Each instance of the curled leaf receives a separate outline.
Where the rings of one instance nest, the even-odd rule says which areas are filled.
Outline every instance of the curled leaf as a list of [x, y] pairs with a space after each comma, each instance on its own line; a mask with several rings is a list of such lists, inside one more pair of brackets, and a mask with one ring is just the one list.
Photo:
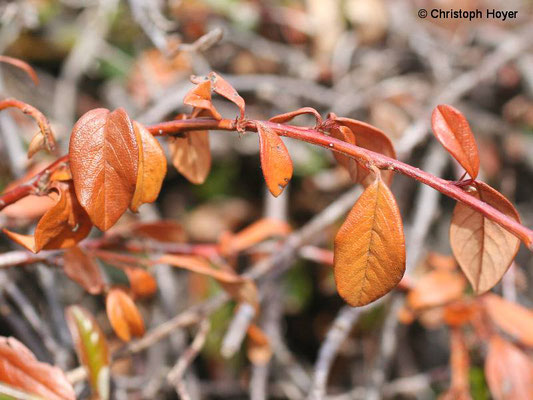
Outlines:
[[216, 93], [224, 97], [234, 103], [239, 108], [240, 112], [240, 118], [243, 119], [245, 114], [245, 102], [244, 100], [233, 87], [233, 86], [217, 73], [213, 71], [214, 72], [210, 72], [208, 76], [203, 78], [199, 77], [191, 77], [192, 83], [202, 83], [202, 79], [210, 82], [212, 90]]
[[67, 250], [64, 255], [63, 269], [66, 275], [85, 289], [88, 293], [93, 294], [101, 293], [105, 286], [105, 284], [100, 270], [94, 258], [90, 256], [83, 250], [77, 246]]
[[130, 205], [130, 209], [135, 212], [141, 204], [155, 202], [159, 193], [167, 170], [166, 163], [166, 159], [162, 148], [156, 138], [142, 125], [134, 120], [133, 126], [139, 149], [139, 158], [137, 180], [134, 194]]
[[57, 203], [44, 214], [37, 225], [34, 235], [23, 235], [3, 229], [4, 233], [9, 237], [32, 252], [36, 253], [43, 249], [48, 250], [73, 247], [87, 236], [92, 228], [92, 224], [88, 216], [78, 202], [71, 183], [61, 183], [57, 184], [60, 194]]
[[335, 237], [334, 252], [334, 272], [337, 289], [341, 297], [351, 306], [360, 306], [365, 305], [381, 297], [390, 291], [400, 282], [405, 270], [405, 243], [401, 216], [394, 197], [390, 190], [377, 173], [374, 182], [368, 186], [355, 204]]
[[101, 329], [92, 314], [87, 310], [80, 306], [69, 306], [65, 312], [68, 327], [73, 338], [75, 349], [80, 363], [87, 369], [92, 390], [96, 394], [100, 400], [105, 400], [109, 399], [110, 391], [110, 356], [107, 341]]
[[273, 130], [258, 122], [257, 127], [259, 137], [261, 166], [265, 180], [270, 192], [276, 197], [280, 195], [292, 177], [293, 171], [293, 165], [289, 154], [282, 140]]
[[221, 115], [218, 112], [212, 103], [211, 95], [211, 91], [212, 85], [210, 79], [200, 83], [192, 89], [186, 95], [184, 99], [184, 104], [188, 105], [205, 110], [209, 111], [213, 117], [218, 120], [222, 119]]
[[106, 312], [111, 325], [117, 336], [122, 340], [128, 342], [132, 336], [142, 336], [145, 331], [144, 322], [138, 309], [131, 298], [123, 289], [114, 286], [108, 293], [106, 299]]
[[126, 112], [121, 108], [109, 113], [109, 110], [100, 108], [88, 112], [81, 117], [74, 126], [70, 139], [69, 156], [71, 170], [78, 200], [87, 212], [95, 225], [100, 229], [104, 231], [110, 228], [130, 206], [136, 188], [139, 163], [139, 149], [132, 124]]
[[506, 333], [512, 336], [525, 345], [533, 347], [533, 311], [530, 310], [518, 304], [506, 300], [499, 296], [492, 293], [486, 293], [482, 299], [485, 311], [489, 316], [493, 323]]
[[433, 131], [436, 137], [446, 149], [463, 167], [473, 180], [477, 177], [479, 170], [479, 158], [477, 146], [474, 137], [467, 120], [461, 112], [448, 104], [438, 105], [433, 111], [431, 122]]
[[485, 364], [485, 375], [491, 394], [495, 400], [528, 400], [533, 398], [533, 364], [529, 356], [527, 355], [517, 347], [495, 334], [490, 340], [489, 345], [489, 349]]
[[35, 85], [39, 85], [39, 80], [37, 75], [34, 69], [27, 63], [17, 58], [7, 56], [3, 55], [0, 55], [0, 61], [11, 65], [22, 70], [28, 75]]
[[[512, 262], [518, 250], [520, 242], [515, 236], [493, 221], [467, 206], [458, 202], [453, 213], [450, 229], [450, 241], [453, 253], [463, 271], [477, 294], [483, 293], [491, 289], [503, 276]], [[511, 203], [497, 191], [484, 183], [476, 182], [474, 187], [470, 188], [470, 194], [493, 207], [516, 221], [520, 222], [519, 215]]]
[[45, 363], [39, 362], [30, 350], [15, 338], [0, 337], [0, 381], [23, 391], [40, 396], [48, 400], [75, 400], [75, 394], [73, 389], [62, 370], [58, 368]]
[[211, 155], [209, 143], [209, 131], [192, 131], [184, 133], [183, 137], [175, 137], [171, 138], [169, 144], [172, 162], [175, 168], [193, 184], [202, 184], [206, 179], [209, 173], [211, 166]]
[[304, 107], [297, 110], [275, 116], [269, 119], [270, 122], [281, 123], [285, 123], [291, 120], [300, 115], [309, 114], [314, 116], [316, 120], [316, 127], [322, 125], [322, 118], [318, 111], [313, 108], [309, 107]]
[[[384, 132], [373, 126], [364, 122], [348, 118], [336, 117], [334, 114], [329, 117], [333, 117], [334, 121], [339, 124], [348, 128], [353, 132], [357, 146], [367, 149], [371, 151], [383, 154], [391, 158], [396, 158], [396, 154], [392, 142]], [[364, 183], [371, 172], [368, 169], [358, 164], [356, 176], [352, 171], [351, 176], [357, 182]], [[380, 171], [384, 181], [388, 186], [392, 181], [393, 175], [393, 171]]]
[[47, 119], [39, 110], [32, 106], [23, 102], [13, 99], [0, 100], [0, 110], [12, 107], [17, 108], [34, 119], [38, 124], [40, 131], [32, 140], [28, 154], [28, 158], [31, 158], [35, 153], [41, 149], [46, 149], [51, 153], [55, 148], [55, 139], [49, 122]]

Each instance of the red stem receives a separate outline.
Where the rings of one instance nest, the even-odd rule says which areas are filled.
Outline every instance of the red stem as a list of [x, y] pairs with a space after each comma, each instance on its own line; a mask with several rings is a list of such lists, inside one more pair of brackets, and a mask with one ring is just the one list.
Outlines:
[[[340, 153], [347, 155], [368, 166], [374, 166], [383, 170], [391, 170], [403, 174], [429, 186], [446, 195], [472, 208], [502, 226], [521, 240], [533, 251], [533, 231], [484, 202], [468, 194], [454, 183], [435, 176], [417, 168], [375, 152], [347, 143], [326, 135], [314, 129], [294, 126], [265, 121], [247, 121], [243, 123], [225, 119], [221, 120], [199, 118], [195, 119], [168, 121], [146, 127], [154, 136], [173, 135], [188, 131], [201, 130], [216, 130], [237, 131], [243, 129], [257, 132], [257, 122], [275, 131], [279, 135], [288, 137], [327, 148]], [[0, 197], [0, 209], [35, 191], [37, 182], [45, 175], [49, 174], [63, 162], [68, 160], [68, 156], [63, 156], [29, 181], [16, 188]]]

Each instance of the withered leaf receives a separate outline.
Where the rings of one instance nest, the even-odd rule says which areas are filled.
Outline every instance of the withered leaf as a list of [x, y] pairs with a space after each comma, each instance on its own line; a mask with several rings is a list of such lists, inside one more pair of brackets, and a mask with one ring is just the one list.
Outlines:
[[[203, 79], [209, 81], [211, 84], [211, 89], [216, 93], [224, 97], [234, 103], [239, 108], [240, 112], [240, 117], [244, 119], [245, 111], [245, 102], [244, 100], [233, 87], [230, 83], [225, 80], [225, 79], [215, 72], [210, 72], [208, 76], [204, 78], [198, 77], [192, 77], [193, 83], [201, 84]], [[213, 117], [217, 119], [221, 119], [215, 116]]]
[[49, 400], [75, 400], [75, 392], [62, 370], [58, 368], [45, 363], [39, 362], [30, 350], [15, 338], [0, 337], [0, 381], [29, 393], [37, 395]]
[[[358, 166], [357, 162], [353, 159], [343, 154], [333, 151], [333, 155], [337, 162], [344, 168], [348, 171], [353, 181], [357, 182], [358, 170]], [[354, 133], [348, 127], [344, 126], [336, 126], [331, 129], [330, 134], [333, 137], [342, 141], [355, 145], [356, 143], [356, 139]]]
[[213, 117], [218, 120], [222, 119], [221, 115], [218, 112], [212, 103], [212, 96], [211, 94], [212, 84], [210, 80], [207, 80], [202, 82], [197, 85], [187, 93], [184, 99], [184, 104], [189, 105], [194, 107], [209, 111]]
[[101, 329], [93, 315], [83, 307], [75, 305], [68, 307], [65, 314], [68, 327], [73, 338], [75, 348], [79, 361], [87, 370], [89, 374], [89, 379], [93, 393], [97, 395], [98, 399], [103, 400], [109, 399], [110, 391], [110, 356], [107, 341]]
[[533, 364], [529, 356], [522, 352], [519, 348], [495, 334], [490, 340], [489, 345], [489, 349], [485, 364], [485, 374], [490, 391], [495, 400], [528, 400], [533, 398]]
[[142, 268], [138, 267], [128, 267], [124, 269], [130, 284], [131, 292], [137, 297], [149, 297], [153, 295], [157, 290], [157, 283], [155, 279], [149, 272]]
[[448, 151], [463, 167], [473, 180], [477, 177], [479, 170], [479, 158], [477, 146], [474, 137], [467, 120], [461, 112], [448, 104], [439, 105], [433, 110], [431, 122], [433, 131], [435, 135], [441, 143]]
[[117, 336], [124, 341], [130, 341], [132, 336], [142, 336], [145, 331], [144, 322], [140, 313], [133, 300], [123, 289], [116, 287], [109, 289], [106, 299], [106, 312], [111, 325]]
[[[502, 278], [517, 253], [520, 243], [518, 238], [493, 221], [458, 201], [453, 213], [450, 229], [450, 241], [453, 253], [476, 293], [480, 294], [489, 290]], [[469, 193], [520, 223], [519, 215], [511, 203], [502, 195], [494, 189], [484, 183], [476, 182], [475, 186], [470, 189]]]
[[488, 293], [483, 296], [483, 303], [486, 312], [489, 316], [493, 323], [506, 333], [512, 336], [527, 346], [533, 347], [533, 311], [530, 310], [518, 304], [506, 300], [499, 296], [492, 293]]
[[22, 70], [28, 75], [35, 85], [39, 85], [39, 80], [37, 75], [34, 69], [27, 63], [17, 58], [7, 56], [3, 55], [0, 55], [0, 61], [11, 65]]
[[133, 126], [139, 149], [139, 161], [136, 188], [130, 205], [130, 209], [135, 212], [141, 204], [154, 202], [158, 197], [167, 169], [165, 156], [162, 148], [156, 138], [142, 125], [134, 120]]
[[88, 293], [93, 294], [101, 293], [105, 285], [101, 272], [96, 262], [92, 256], [90, 256], [83, 250], [77, 246], [67, 250], [64, 255], [64, 260], [63, 269], [66, 275], [85, 289]]
[[365, 305], [381, 297], [390, 291], [400, 282], [405, 270], [405, 243], [401, 216], [394, 197], [380, 176], [376, 174], [374, 182], [368, 186], [359, 198], [336, 235], [334, 247], [334, 272], [337, 289], [341, 297], [351, 306], [360, 306]]
[[96, 226], [104, 231], [112, 227], [130, 205], [135, 191], [139, 161], [139, 149], [132, 124], [126, 112], [121, 108], [112, 112], [101, 108], [92, 110], [83, 115], [74, 126], [70, 140], [69, 155], [70, 165], [78, 200], [87, 212]]
[[23, 235], [9, 231], [5, 229], [3, 230], [9, 237], [29, 250], [36, 253], [43, 249], [48, 250], [73, 247], [87, 236], [92, 228], [92, 224], [90, 218], [78, 202], [71, 182], [67, 183], [57, 183], [56, 186], [60, 191], [58, 202], [44, 214], [37, 225], [34, 235]]
[[247, 333], [247, 355], [249, 360], [255, 365], [263, 365], [267, 364], [270, 360], [272, 356], [272, 351], [269, 340], [265, 333], [255, 324], [250, 324]]
[[289, 182], [292, 177], [293, 171], [293, 166], [292, 161], [286, 147], [281, 139], [273, 130], [258, 122], [257, 127], [260, 145], [260, 157], [263, 174], [269, 191], [276, 197], [280, 195]]
[[466, 282], [463, 276], [452, 271], [442, 270], [434, 270], [422, 276], [418, 281], [415, 288], [408, 293], [407, 300], [412, 309], [418, 309], [443, 305], [448, 303], [461, 297], [466, 286]]
[[297, 110], [275, 116], [269, 119], [270, 122], [283, 123], [290, 121], [296, 117], [300, 115], [307, 114], [313, 115], [315, 118], [317, 127], [322, 124], [322, 118], [318, 111], [313, 108], [309, 107], [304, 107]]
[[171, 153], [172, 162], [175, 168], [193, 184], [202, 184], [206, 179], [209, 173], [211, 166], [211, 155], [209, 143], [209, 135], [208, 131], [191, 131], [183, 134], [183, 137], [175, 137], [170, 139], [169, 146]]

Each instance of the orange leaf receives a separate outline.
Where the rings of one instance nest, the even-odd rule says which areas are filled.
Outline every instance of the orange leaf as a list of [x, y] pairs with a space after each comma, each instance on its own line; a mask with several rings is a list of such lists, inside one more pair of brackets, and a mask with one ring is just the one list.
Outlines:
[[497, 295], [488, 292], [482, 299], [485, 310], [491, 319], [493, 323], [506, 333], [514, 337], [527, 346], [533, 347], [533, 311], [530, 310], [518, 304], [506, 300]]
[[80, 247], [76, 246], [66, 251], [64, 255], [64, 260], [63, 269], [66, 275], [81, 286], [88, 292], [91, 294], [97, 294], [101, 293], [105, 286], [100, 269], [94, 259], [94, 258], [85, 253]]
[[157, 140], [145, 127], [134, 120], [133, 125], [139, 151], [139, 164], [135, 191], [130, 206], [131, 211], [137, 212], [138, 208], [141, 204], [154, 202], [157, 198], [161, 188], [167, 169], [165, 155], [161, 146]]
[[106, 339], [100, 327], [91, 313], [81, 306], [69, 306], [65, 313], [67, 324], [74, 341], [74, 345], [79, 361], [87, 369], [92, 389], [97, 396], [99, 400], [104, 400], [109, 399], [110, 377], [110, 358], [108, 346]]
[[456, 301], [458, 302], [453, 302], [445, 306], [443, 316], [444, 322], [450, 326], [454, 327], [458, 327], [463, 325], [471, 321], [475, 316], [479, 308], [476, 303], [470, 302], [460, 301]]
[[171, 138], [169, 144], [172, 162], [175, 168], [193, 184], [202, 184], [206, 179], [209, 173], [211, 166], [211, 156], [208, 131], [191, 131], [183, 134], [183, 137], [177, 137]]
[[244, 100], [233, 87], [232, 85], [219, 75], [215, 72], [211, 72], [207, 77], [192, 77], [191, 80], [195, 83], [201, 83], [203, 78], [204, 81], [210, 80], [212, 89], [218, 94], [224, 97], [232, 102], [237, 105], [240, 111], [240, 115], [241, 119], [244, 118], [245, 110], [245, 102]]
[[125, 111], [120, 108], [112, 112], [106, 109], [99, 108], [88, 112], [81, 117], [74, 126], [70, 140], [69, 157], [71, 170], [78, 199], [97, 227], [104, 231], [112, 227], [130, 205], [135, 191], [139, 162], [139, 148], [131, 122]]
[[211, 97], [211, 92], [212, 84], [210, 80], [205, 81], [200, 83], [192, 89], [186, 95], [184, 99], [184, 104], [194, 106], [192, 107], [198, 108], [209, 111], [215, 119], [220, 120], [222, 118], [212, 103]]
[[[333, 155], [337, 162], [344, 168], [348, 171], [354, 182], [358, 181], [357, 180], [358, 172], [358, 165], [356, 161], [352, 158], [340, 153], [333, 151]], [[354, 133], [350, 129], [345, 126], [338, 126], [331, 128], [330, 135], [333, 137], [342, 141], [355, 145], [356, 141]]]
[[400, 282], [405, 270], [405, 243], [401, 216], [394, 197], [390, 190], [377, 173], [374, 182], [368, 186], [359, 198], [336, 235], [334, 249], [334, 274], [338, 292], [345, 301], [352, 306], [361, 306], [369, 303], [381, 297], [390, 291]]
[[293, 171], [293, 165], [289, 154], [282, 140], [274, 131], [262, 124], [258, 123], [257, 128], [259, 136], [261, 165], [264, 177], [270, 191], [275, 197], [279, 196], [292, 177]]
[[477, 177], [479, 170], [479, 159], [477, 145], [467, 120], [461, 112], [452, 106], [443, 104], [445, 105], [439, 105], [433, 110], [431, 122], [433, 131], [436, 137], [446, 149], [463, 167], [473, 180]]
[[257, 307], [258, 304], [257, 289], [252, 280], [244, 278], [229, 270], [214, 269], [208, 261], [198, 256], [182, 255], [173, 255], [167, 254], [160, 257], [156, 262], [163, 264], [168, 264], [175, 267], [182, 268], [187, 270], [214, 278], [217, 282], [221, 284], [228, 293], [238, 301], [243, 302], [247, 302]]
[[266, 365], [270, 360], [272, 356], [272, 351], [269, 340], [265, 333], [255, 324], [250, 324], [247, 331], [247, 356], [250, 361], [255, 365]]
[[[360, 147], [379, 153], [383, 154], [391, 158], [396, 158], [396, 154], [392, 143], [386, 134], [378, 128], [364, 122], [348, 118], [341, 118], [334, 116], [335, 122], [350, 129], [355, 136], [355, 143]], [[366, 168], [358, 164], [356, 181], [363, 184], [370, 173]], [[380, 171], [384, 181], [388, 186], [392, 181], [393, 175], [393, 171]], [[352, 180], [354, 177], [352, 174]]]
[[410, 306], [414, 309], [418, 309], [439, 306], [446, 304], [461, 297], [466, 286], [465, 278], [460, 274], [444, 270], [434, 270], [424, 275], [417, 283], [415, 288], [408, 293], [407, 300]]
[[289, 234], [291, 230], [289, 225], [285, 221], [269, 218], [264, 218], [247, 227], [234, 235], [229, 232], [221, 236], [220, 245], [221, 251], [224, 255], [228, 255], [240, 252], [251, 247], [256, 244], [270, 237], [277, 236], [285, 236]]
[[[520, 242], [515, 236], [496, 223], [469, 207], [458, 202], [453, 213], [450, 229], [450, 241], [453, 253], [476, 293], [480, 294], [489, 290], [502, 278], [512, 262], [518, 250]], [[476, 182], [470, 194], [500, 211], [520, 223], [520, 217], [511, 203], [502, 195], [494, 189], [481, 182]]]
[[56, 204], [45, 213], [37, 225], [34, 235], [21, 235], [7, 230], [3, 230], [9, 237], [29, 250], [36, 253], [43, 249], [47, 250], [54, 249], [66, 248], [74, 246], [88, 235], [92, 227], [92, 224], [88, 216], [78, 202], [72, 184], [58, 183], [57, 186], [60, 192], [59, 198]]
[[75, 400], [75, 392], [61, 369], [38, 361], [30, 350], [15, 338], [0, 337], [0, 381], [29, 393], [41, 396], [48, 400]]
[[133, 294], [137, 297], [149, 297], [153, 295], [157, 290], [157, 285], [156, 281], [152, 275], [147, 271], [142, 268], [136, 267], [129, 267], [125, 268], [125, 272], [128, 278], [130, 285], [131, 290]]
[[485, 365], [485, 374], [488, 385], [492, 395], [495, 400], [529, 400], [533, 398], [533, 364], [529, 356], [527, 355], [517, 347], [495, 334], [489, 342], [489, 349]]
[[269, 119], [270, 122], [281, 123], [285, 123], [293, 119], [297, 116], [305, 114], [310, 114], [314, 116], [316, 120], [316, 127], [322, 125], [322, 118], [318, 112], [318, 111], [313, 108], [309, 107], [304, 107], [297, 110], [283, 114], [277, 115]]
[[111, 325], [117, 336], [124, 341], [130, 341], [132, 335], [135, 336], [142, 336], [145, 331], [144, 323], [141, 314], [130, 296], [123, 290], [117, 287], [113, 287], [109, 291], [106, 298], [106, 311]]

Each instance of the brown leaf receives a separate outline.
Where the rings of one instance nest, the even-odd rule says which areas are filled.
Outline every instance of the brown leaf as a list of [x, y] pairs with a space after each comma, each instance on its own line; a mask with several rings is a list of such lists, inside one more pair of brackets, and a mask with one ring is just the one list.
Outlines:
[[48, 196], [29, 195], [4, 208], [0, 213], [2, 215], [11, 218], [32, 219], [40, 217], [44, 214], [57, 203], [57, 198], [47, 195]]
[[48, 400], [75, 400], [75, 395], [74, 390], [61, 369], [45, 363], [39, 362], [30, 350], [15, 338], [0, 337], [0, 381], [29, 393], [41, 396]]
[[136, 267], [129, 267], [125, 268], [125, 272], [128, 278], [130, 285], [131, 290], [133, 294], [137, 297], [141, 298], [148, 297], [152, 296], [157, 290], [157, 284], [155, 279], [149, 272], [142, 268]]
[[281, 139], [273, 130], [262, 124], [258, 123], [257, 128], [259, 136], [261, 165], [264, 177], [269, 190], [275, 197], [279, 196], [292, 177], [293, 171], [293, 166], [292, 161], [286, 147]]
[[106, 299], [106, 312], [111, 325], [117, 336], [124, 341], [130, 341], [132, 336], [142, 336], [145, 331], [144, 322], [140, 313], [132, 299], [123, 289], [116, 287], [109, 289]]
[[236, 234], [227, 233], [222, 235], [219, 246], [223, 255], [228, 255], [240, 252], [247, 249], [260, 242], [270, 237], [280, 236], [283, 237], [289, 234], [291, 230], [289, 225], [285, 221], [269, 218], [264, 218], [247, 227]]
[[493, 323], [506, 333], [512, 336], [527, 346], [533, 347], [533, 311], [530, 310], [518, 304], [508, 301], [493, 293], [486, 293], [482, 299], [485, 310], [491, 319]]
[[[512, 262], [518, 250], [520, 242], [517, 238], [499, 225], [471, 208], [458, 202], [453, 213], [450, 229], [450, 241], [453, 253], [476, 293], [479, 294], [490, 290], [503, 276]], [[489, 186], [481, 182], [475, 182], [476, 187], [471, 189], [470, 194], [488, 204], [516, 221], [520, 222], [520, 217], [511, 203], [501, 194]]]
[[244, 100], [233, 87], [232, 85], [219, 75], [215, 72], [210, 72], [209, 76], [204, 78], [198, 77], [192, 77], [191, 79], [193, 83], [200, 83], [204, 80], [210, 80], [212, 89], [218, 94], [224, 97], [232, 102], [237, 105], [240, 111], [240, 119], [244, 118], [245, 112], [245, 102]]
[[345, 301], [352, 306], [361, 306], [369, 303], [381, 297], [390, 291], [400, 282], [405, 270], [405, 243], [401, 216], [394, 197], [390, 190], [377, 173], [374, 182], [368, 186], [359, 198], [336, 235], [334, 249], [334, 274], [338, 292]]
[[211, 93], [212, 85], [210, 79], [200, 83], [188, 92], [184, 99], [184, 104], [194, 106], [192, 107], [198, 108], [209, 111], [215, 119], [220, 120], [222, 118], [212, 103], [211, 97]]
[[309, 107], [304, 107], [297, 110], [275, 116], [269, 119], [270, 122], [281, 123], [285, 123], [292, 120], [297, 116], [305, 114], [309, 114], [314, 116], [316, 120], [316, 127], [322, 125], [322, 118], [318, 112], [318, 111], [313, 108]]
[[412, 309], [419, 309], [444, 305], [460, 298], [466, 286], [465, 278], [460, 274], [444, 270], [434, 270], [422, 276], [417, 283], [415, 288], [408, 293], [407, 300]]
[[67, 323], [74, 342], [74, 346], [80, 363], [85, 367], [89, 374], [89, 380], [94, 394], [97, 395], [98, 400], [105, 400], [109, 399], [110, 385], [110, 356], [107, 341], [101, 329], [93, 315], [83, 307], [75, 305], [68, 307], [65, 313]]
[[247, 333], [247, 357], [253, 364], [258, 366], [262, 365], [266, 365], [270, 360], [272, 356], [272, 351], [269, 340], [265, 333], [255, 324], [250, 324]]
[[171, 242], [178, 243], [186, 240], [186, 234], [182, 226], [175, 221], [167, 220], [158, 220], [160, 221], [148, 222], [140, 222], [131, 227], [131, 231], [134, 235], [138, 235], [162, 242]]
[[[358, 165], [356, 161], [352, 158], [340, 153], [333, 151], [333, 155], [337, 162], [344, 168], [348, 171], [354, 182], [357, 182], [358, 170]], [[331, 129], [330, 134], [333, 137], [342, 141], [355, 145], [356, 143], [356, 139], [354, 133], [348, 127], [344, 126], [336, 126]]]
[[477, 177], [479, 170], [479, 159], [477, 146], [474, 137], [467, 120], [461, 112], [448, 104], [439, 105], [433, 110], [431, 122], [433, 131], [435, 135], [441, 143], [448, 151], [463, 167], [473, 180]]
[[104, 231], [112, 227], [130, 205], [135, 191], [139, 161], [139, 149], [131, 121], [125, 111], [120, 108], [112, 112], [106, 109], [99, 108], [88, 112], [82, 116], [74, 126], [70, 140], [69, 157], [71, 170], [78, 199], [98, 228]]
[[63, 269], [66, 275], [81, 286], [88, 292], [91, 294], [97, 294], [101, 293], [105, 286], [101, 272], [95, 260], [79, 247], [77, 246], [67, 250], [64, 254], [64, 260]]
[[495, 400], [528, 400], [533, 398], [533, 364], [529, 356], [527, 355], [517, 347], [495, 334], [491, 339], [489, 345], [489, 349], [485, 365], [485, 374], [488, 385], [492, 395]]
[[137, 212], [138, 208], [141, 204], [154, 202], [158, 196], [167, 170], [166, 161], [166, 157], [160, 144], [146, 128], [138, 122], [134, 121], [133, 126], [139, 150], [139, 162], [136, 187], [130, 206], [131, 211]]
[[171, 153], [172, 162], [175, 168], [193, 184], [202, 184], [206, 179], [209, 173], [211, 166], [211, 156], [208, 131], [192, 131], [184, 133], [184, 137], [175, 137], [170, 139], [169, 146]]
[[37, 225], [34, 235], [21, 235], [4, 229], [3, 232], [13, 240], [35, 253], [43, 249], [48, 250], [73, 247], [87, 236], [92, 228], [92, 224], [88, 216], [78, 202], [74, 192], [73, 183], [57, 183], [60, 193], [59, 199], [56, 204], [45, 213]]
[[463, 325], [471, 321], [475, 316], [479, 308], [476, 303], [463, 301], [453, 302], [445, 306], [444, 310], [443, 317], [445, 323], [452, 327], [458, 327]]
[[[396, 154], [392, 143], [386, 134], [377, 128], [364, 122], [348, 118], [340, 118], [333, 115], [335, 121], [339, 124], [348, 128], [354, 133], [357, 146], [367, 149], [371, 151], [383, 154], [391, 158], [396, 158]], [[366, 168], [358, 164], [356, 181], [360, 183], [364, 183], [370, 172]], [[393, 171], [380, 171], [384, 181], [388, 186], [392, 181], [393, 175]], [[354, 179], [353, 173], [351, 178]]]

